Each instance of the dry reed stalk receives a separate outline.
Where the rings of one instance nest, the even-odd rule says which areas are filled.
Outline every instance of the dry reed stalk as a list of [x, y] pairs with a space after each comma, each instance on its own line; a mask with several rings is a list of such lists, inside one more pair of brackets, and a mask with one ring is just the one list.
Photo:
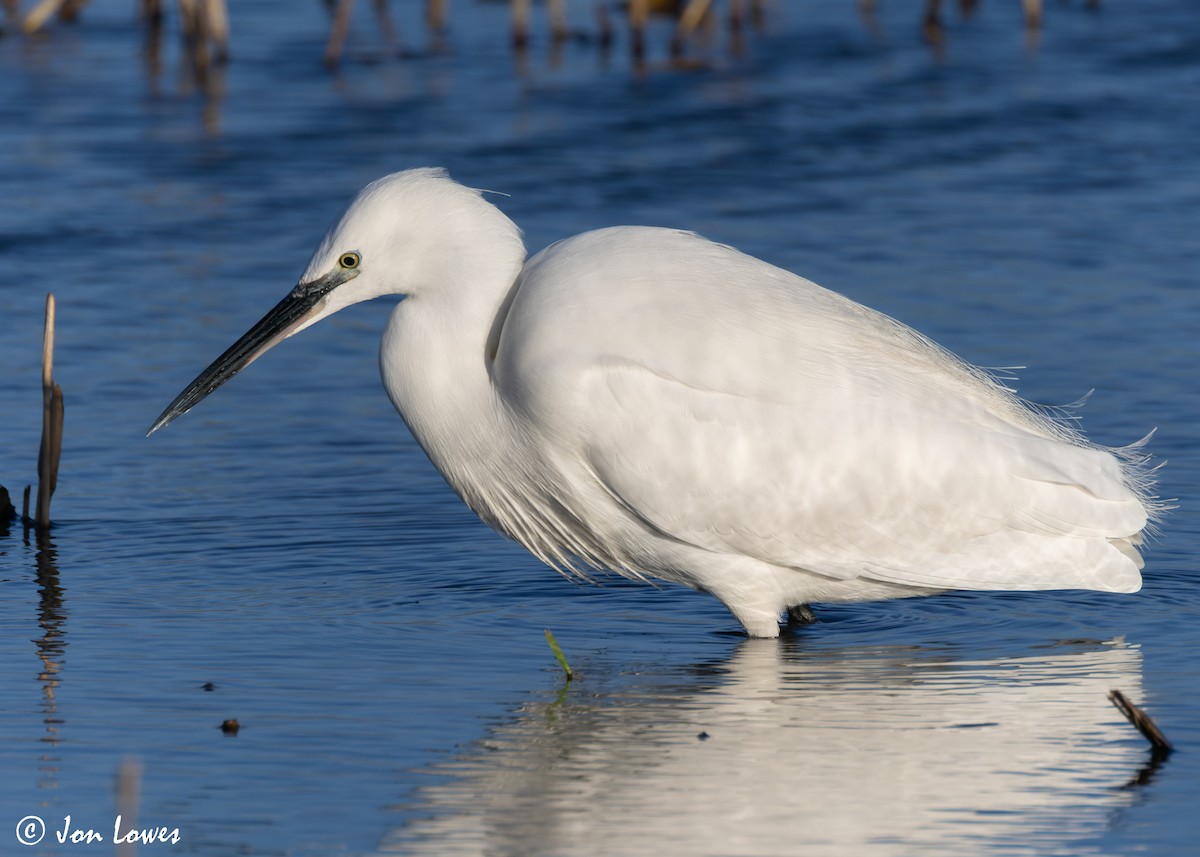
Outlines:
[[629, 22], [631, 33], [631, 49], [634, 56], [639, 59], [645, 55], [645, 28], [650, 14], [650, 0], [629, 0]]
[[150, 28], [157, 28], [161, 26], [164, 16], [163, 4], [162, 0], [140, 0], [139, 8], [141, 17]]
[[1022, 5], [1025, 25], [1027, 29], [1035, 30], [1040, 28], [1042, 20], [1042, 0], [1022, 0]]
[[25, 33], [30, 34], [37, 32], [59, 9], [66, 0], [42, 0], [26, 15], [22, 25]]
[[[57, 14], [59, 19], [65, 21], [74, 21], [88, 0], [41, 0], [26, 16], [22, 24], [22, 28], [27, 35], [39, 31], [49, 19]], [[18, 4], [14, 1], [5, 3], [9, 16], [15, 18], [18, 13]]]
[[688, 0], [677, 21], [670, 48], [672, 56], [678, 57], [682, 55], [685, 42], [707, 18], [713, 5], [712, 0]]
[[229, 52], [229, 18], [225, 0], [203, 0], [203, 13], [206, 35], [211, 47], [214, 62], [223, 63], [227, 61]]
[[209, 71], [211, 66], [224, 64], [228, 58], [229, 24], [225, 0], [178, 0], [181, 33], [194, 74], [201, 87], [207, 90], [209, 86]]
[[678, 18], [676, 33], [685, 37], [697, 28], [708, 14], [713, 5], [712, 0], [689, 0]]
[[396, 30], [391, 21], [387, 0], [374, 0], [373, 6], [375, 13], [377, 25], [385, 43], [390, 51], [395, 51], [399, 43]]
[[429, 29], [436, 31], [441, 31], [446, 28], [448, 0], [427, 0], [426, 9], [426, 22]]
[[599, 45], [602, 49], [606, 49], [611, 46], [613, 39], [613, 31], [611, 22], [608, 11], [608, 7], [604, 0], [597, 0], [595, 7], [596, 18], [598, 34], [597, 39]]
[[205, 43], [204, 21], [200, 5], [201, 0], [178, 0], [179, 21], [180, 31], [189, 58], [198, 77], [203, 77], [207, 70], [208, 54]]
[[78, 17], [82, 9], [89, 0], [65, 0], [65, 2], [61, 3], [58, 12], [58, 20], [70, 22], [75, 21]]
[[565, 0], [547, 0], [548, 11], [550, 19], [551, 37], [556, 41], [564, 41], [570, 33], [567, 24]]
[[941, 0], [927, 0], [922, 26], [922, 33], [925, 39], [932, 44], [940, 44], [944, 36], [944, 30], [941, 18]]
[[55, 300], [53, 294], [49, 294], [46, 301], [42, 372], [43, 402], [43, 425], [38, 464], [38, 490], [35, 523], [39, 529], [48, 528], [50, 523], [50, 501], [56, 487], [61, 451], [63, 416], [63, 400], [61, 388], [53, 382], [53, 359], [55, 324]]
[[528, 44], [529, 22], [531, 7], [531, 0], [512, 0], [511, 6], [512, 10], [512, 42], [515, 48], [523, 48]]

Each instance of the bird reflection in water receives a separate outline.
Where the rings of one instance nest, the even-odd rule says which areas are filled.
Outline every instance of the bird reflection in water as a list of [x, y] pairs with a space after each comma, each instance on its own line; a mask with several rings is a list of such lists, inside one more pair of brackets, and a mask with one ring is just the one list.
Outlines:
[[745, 641], [727, 659], [684, 671], [656, 668], [608, 675], [601, 665], [580, 665], [590, 688], [574, 684], [566, 700], [533, 702], [457, 757], [426, 772], [439, 780], [404, 805], [409, 819], [382, 842], [378, 853], [418, 853], [435, 843], [439, 853], [765, 854], [790, 841], [822, 855], [958, 855], [1011, 847], [1017, 854], [1102, 834], [1136, 795], [1122, 788], [1146, 758], [1140, 740], [1105, 699], [1109, 687], [1122, 686], [1133, 698], [1141, 698], [1142, 653], [1124, 642], [1070, 642], [1045, 651], [1027, 647], [1005, 657], [965, 657], [952, 646], [875, 646], [813, 651], [802, 638]]

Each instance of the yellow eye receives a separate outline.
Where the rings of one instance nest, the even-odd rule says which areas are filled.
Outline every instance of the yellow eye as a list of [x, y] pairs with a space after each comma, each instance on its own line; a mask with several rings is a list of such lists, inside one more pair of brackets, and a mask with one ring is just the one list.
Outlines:
[[355, 252], [349, 252], [341, 255], [338, 261], [340, 268], [352, 270], [357, 268], [361, 262], [361, 258], [359, 254]]

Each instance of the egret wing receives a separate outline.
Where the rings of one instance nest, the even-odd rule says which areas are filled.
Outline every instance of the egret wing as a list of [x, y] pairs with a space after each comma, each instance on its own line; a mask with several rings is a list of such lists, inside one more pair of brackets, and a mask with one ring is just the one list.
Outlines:
[[881, 399], [852, 407], [835, 400], [800, 409], [788, 403], [765, 402], [703, 389], [629, 365], [605, 367], [584, 385], [588, 399], [606, 419], [583, 435], [584, 453], [597, 478], [626, 509], [663, 534], [712, 551], [744, 555], [841, 579], [858, 577], [931, 588], [1042, 588], [1072, 586], [1122, 590], [1138, 587], [1137, 566], [1109, 541], [1131, 536], [1145, 525], [1145, 514], [1136, 498], [1121, 485], [1118, 466], [1108, 453], [1009, 430], [982, 416], [976, 421], [915, 413]]
[[845, 579], [858, 577], [933, 588], [1063, 588], [1136, 589], [1140, 582], [1132, 544], [1146, 523], [1146, 509], [1117, 458], [1032, 410], [993, 380], [894, 320], [764, 262], [685, 232], [620, 226], [579, 236], [542, 251], [522, 273], [500, 337], [495, 369], [497, 384], [566, 471], [583, 467], [565, 483], [591, 482], [648, 528], [696, 547]]

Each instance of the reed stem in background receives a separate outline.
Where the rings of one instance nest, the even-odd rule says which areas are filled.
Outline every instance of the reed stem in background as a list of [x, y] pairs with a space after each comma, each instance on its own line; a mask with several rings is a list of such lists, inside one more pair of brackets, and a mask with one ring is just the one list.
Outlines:
[[565, 0], [547, 0], [547, 8], [550, 19], [550, 25], [552, 37], [555, 41], [565, 40], [569, 34], [566, 15]]
[[519, 49], [526, 47], [529, 40], [529, 35], [531, 0], [512, 0], [511, 6], [512, 12], [512, 44]]
[[25, 33], [30, 34], [34, 33], [41, 29], [45, 22], [55, 14], [63, 4], [63, 0], [41, 0], [25, 17], [22, 25]]
[[425, 16], [427, 27], [436, 32], [440, 32], [446, 28], [447, 16], [447, 0], [427, 0]]

